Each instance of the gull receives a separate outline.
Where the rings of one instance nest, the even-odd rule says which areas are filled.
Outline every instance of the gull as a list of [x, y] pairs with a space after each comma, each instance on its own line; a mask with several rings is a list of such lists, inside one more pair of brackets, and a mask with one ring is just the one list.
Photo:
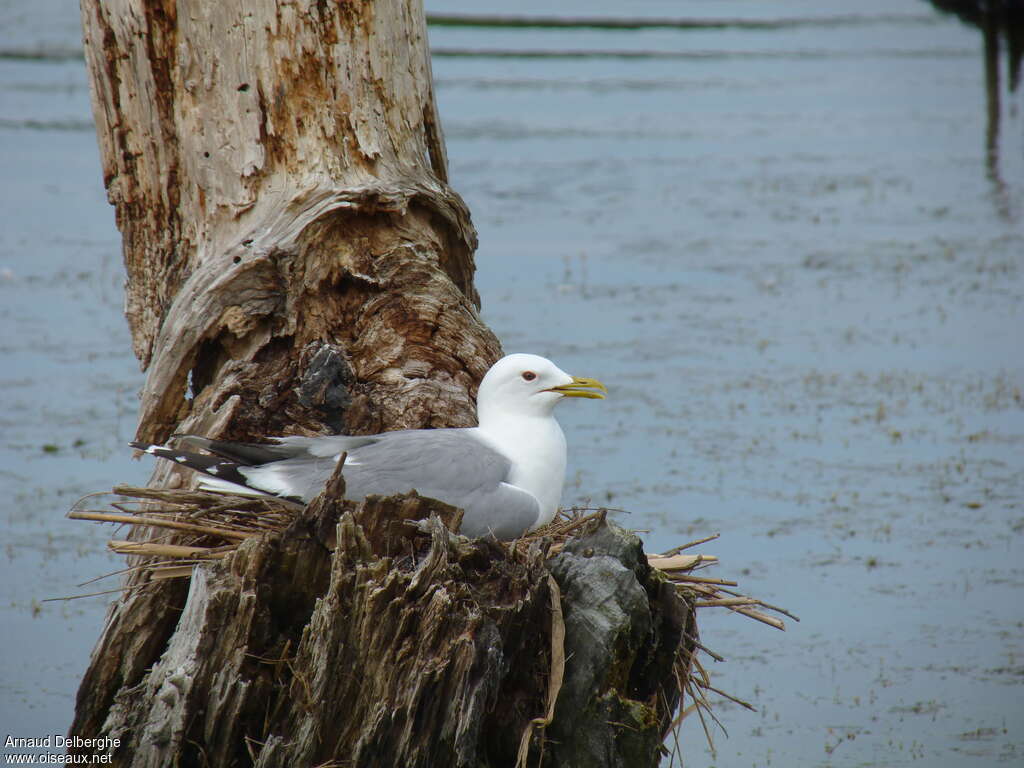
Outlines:
[[273, 437], [268, 444], [235, 443], [192, 436], [181, 437], [181, 444], [203, 449], [211, 455], [164, 446], [132, 442], [132, 447], [204, 473], [199, 488], [252, 495], [275, 495], [307, 503], [322, 491], [344, 453], [345, 498], [358, 501], [369, 495], [387, 496], [413, 491], [463, 509], [462, 534], [472, 538], [490, 535], [502, 540], [513, 539], [553, 521], [559, 507], [566, 466], [566, 439], [552, 411], [565, 397], [603, 399], [606, 387], [595, 379], [571, 376], [543, 356], [513, 353], [493, 364], [480, 383], [477, 400], [478, 427], [400, 430], [365, 436]]

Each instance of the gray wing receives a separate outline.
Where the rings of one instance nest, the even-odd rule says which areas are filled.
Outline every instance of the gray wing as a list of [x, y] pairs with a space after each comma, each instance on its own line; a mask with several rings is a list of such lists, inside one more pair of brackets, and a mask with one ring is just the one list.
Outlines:
[[501, 539], [516, 538], [528, 530], [540, 518], [539, 502], [531, 493], [507, 483], [511, 467], [510, 461], [476, 436], [473, 429], [397, 430], [365, 438], [339, 436], [320, 438], [285, 438], [272, 449], [293, 451], [291, 457], [255, 467], [239, 467], [252, 485], [277, 493], [284, 489], [307, 500], [318, 494], [329, 478], [339, 453], [347, 450], [348, 456], [344, 470], [347, 497], [358, 501], [368, 495], [391, 495], [415, 490], [420, 494], [462, 508], [465, 514], [460, 532], [472, 538], [489, 534]]

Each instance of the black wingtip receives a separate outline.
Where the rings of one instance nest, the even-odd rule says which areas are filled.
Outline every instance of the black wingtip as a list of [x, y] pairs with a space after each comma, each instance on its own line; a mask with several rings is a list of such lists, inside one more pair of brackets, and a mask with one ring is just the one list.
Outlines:
[[246, 478], [239, 470], [239, 464], [232, 461], [227, 461], [222, 458], [188, 451], [179, 450], [147, 443], [133, 441], [129, 444], [135, 448], [156, 457], [169, 460], [187, 468], [228, 482], [243, 487], [251, 488]]

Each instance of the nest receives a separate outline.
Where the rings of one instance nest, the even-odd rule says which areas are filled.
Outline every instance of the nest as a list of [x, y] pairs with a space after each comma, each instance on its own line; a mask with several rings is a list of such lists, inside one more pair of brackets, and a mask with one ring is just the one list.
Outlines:
[[[116, 553], [133, 557], [133, 566], [116, 573], [137, 572], [149, 578], [133, 578], [131, 589], [142, 589], [151, 581], [189, 577], [195, 565], [224, 558], [250, 538], [284, 531], [301, 518], [305, 505], [275, 497], [259, 497], [185, 489], [159, 489], [121, 485], [113, 489], [115, 496], [96, 494], [80, 500], [68, 515], [70, 519], [96, 521], [150, 529], [144, 540], [111, 539], [107, 546]], [[706, 568], [719, 563], [715, 555], [692, 553], [693, 549], [719, 538], [717, 533], [656, 554], [647, 554], [647, 563], [673, 584], [680, 597], [692, 608], [728, 610], [780, 630], [786, 629], [780, 615], [800, 620], [786, 610], [740, 592], [736, 581], [705, 575]], [[711, 749], [715, 751], [708, 720], [726, 731], [712, 710], [709, 694], [716, 694], [754, 712], [754, 706], [713, 686], [699, 654], [703, 653], [718, 662], [725, 658], [704, 646], [697, 636], [687, 636], [680, 644], [673, 672], [684, 702], [670, 727], [675, 737], [684, 719], [695, 713], [699, 718]], [[559, 553], [571, 538], [605, 519], [606, 508], [573, 508], [561, 511], [551, 523], [517, 540], [499, 544], [510, 558], [521, 559], [539, 541], [549, 557]], [[551, 719], [565, 662], [553, 637], [551, 683], [547, 716], [533, 721], [534, 726], [543, 727]], [[462, 514], [450, 507], [452, 514], [444, 521], [452, 531], [457, 529]], [[564, 632], [559, 609], [554, 635]], [[102, 498], [104, 509], [88, 509]], [[395, 524], [415, 525], [415, 521], [399, 521]], [[531, 732], [528, 728], [523, 741], [527, 744]], [[409, 562], [415, 562], [415, 553], [410, 553]]]

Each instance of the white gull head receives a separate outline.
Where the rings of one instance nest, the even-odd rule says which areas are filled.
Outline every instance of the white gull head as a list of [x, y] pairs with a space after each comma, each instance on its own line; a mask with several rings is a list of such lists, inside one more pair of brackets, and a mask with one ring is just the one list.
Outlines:
[[566, 443], [564, 434], [553, 416], [554, 406], [566, 397], [603, 398], [604, 385], [593, 379], [571, 376], [544, 357], [528, 354], [512, 354], [501, 359], [491, 367], [480, 384], [477, 400], [479, 432], [494, 448], [511, 460], [513, 468], [508, 482], [533, 494], [540, 504], [541, 514], [534, 528], [546, 524], [554, 518], [560, 502], [566, 464]]

